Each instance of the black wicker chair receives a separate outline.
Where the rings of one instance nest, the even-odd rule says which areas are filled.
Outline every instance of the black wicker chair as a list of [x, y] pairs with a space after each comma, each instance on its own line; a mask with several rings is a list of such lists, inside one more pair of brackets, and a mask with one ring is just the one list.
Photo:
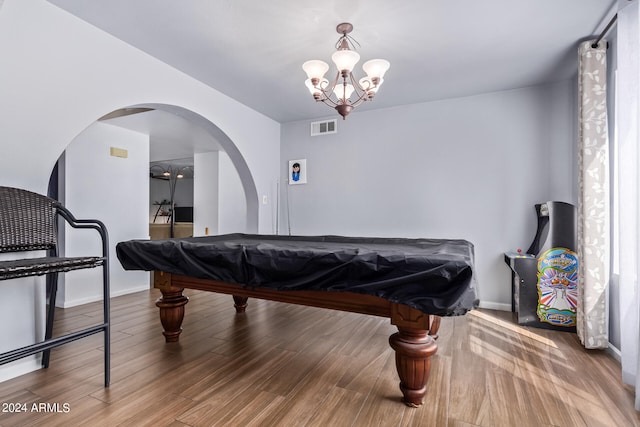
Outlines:
[[[43, 367], [48, 368], [51, 349], [59, 346], [104, 331], [104, 356], [105, 388], [110, 384], [110, 336], [109, 291], [108, 238], [107, 231], [103, 223], [97, 220], [76, 219], [61, 203], [43, 195], [21, 189], [0, 186], [0, 253], [36, 251], [48, 251], [45, 257], [6, 260], [0, 261], [0, 281], [30, 276], [48, 275], [49, 299], [44, 341], [0, 354], [0, 366], [27, 356], [43, 352], [42, 361]], [[96, 267], [102, 267], [103, 275], [103, 305], [104, 323], [57, 337], [52, 336], [58, 273]], [[58, 257], [57, 238], [58, 215], [73, 227], [97, 230], [102, 241], [102, 256], [78, 257]]]

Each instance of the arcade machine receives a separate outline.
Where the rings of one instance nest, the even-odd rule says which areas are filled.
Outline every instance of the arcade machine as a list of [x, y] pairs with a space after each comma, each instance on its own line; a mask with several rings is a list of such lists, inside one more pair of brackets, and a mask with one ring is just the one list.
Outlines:
[[521, 251], [505, 253], [505, 261], [512, 270], [512, 311], [517, 313], [517, 322], [522, 325], [576, 332], [576, 308], [578, 300], [577, 280], [578, 276], [577, 239], [577, 215], [575, 206], [564, 202], [550, 201], [535, 205], [538, 223], [536, 235], [525, 255]]

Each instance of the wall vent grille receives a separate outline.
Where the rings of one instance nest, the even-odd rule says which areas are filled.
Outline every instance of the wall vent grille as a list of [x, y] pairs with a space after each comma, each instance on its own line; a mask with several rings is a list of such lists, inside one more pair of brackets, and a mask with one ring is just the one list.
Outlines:
[[320, 121], [311, 123], [311, 136], [315, 136], [329, 134], [337, 133], [337, 119], [331, 119], [333, 120]]

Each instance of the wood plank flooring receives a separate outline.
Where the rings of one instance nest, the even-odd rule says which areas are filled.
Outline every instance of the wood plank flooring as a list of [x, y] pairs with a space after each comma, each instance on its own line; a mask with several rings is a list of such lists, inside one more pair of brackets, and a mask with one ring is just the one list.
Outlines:
[[[575, 334], [521, 327], [513, 322], [511, 313], [477, 310], [462, 317], [442, 319], [438, 354], [433, 358], [426, 405], [416, 409], [401, 404], [393, 352], [387, 339], [395, 330], [387, 319], [251, 299], [246, 315], [235, 315], [231, 296], [186, 290], [189, 300], [180, 343], [165, 344], [155, 303], [160, 292], [151, 290], [112, 299], [112, 382], [110, 388], [103, 388], [102, 334], [69, 344], [53, 351], [50, 369], [36, 371], [0, 384], [0, 403], [22, 403], [29, 409], [22, 413], [0, 412], [0, 426], [435, 426], [461, 427], [478, 426], [640, 426], [640, 418], [633, 408], [633, 390], [621, 384], [619, 364], [603, 352], [583, 350]], [[56, 333], [96, 323], [101, 315], [99, 303], [57, 311]], [[33, 402], [49, 404], [49, 412], [31, 411]], [[58, 404], [58, 412], [50, 412]]]

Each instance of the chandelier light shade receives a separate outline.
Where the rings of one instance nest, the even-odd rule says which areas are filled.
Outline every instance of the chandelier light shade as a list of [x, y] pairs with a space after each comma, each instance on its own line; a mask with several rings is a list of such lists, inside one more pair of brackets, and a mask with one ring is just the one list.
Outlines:
[[336, 44], [337, 51], [333, 53], [331, 58], [337, 69], [336, 77], [331, 84], [324, 76], [330, 68], [326, 62], [319, 60], [306, 61], [302, 66], [308, 77], [305, 84], [316, 101], [320, 101], [333, 108], [345, 119], [352, 110], [363, 102], [373, 98], [384, 81], [383, 77], [390, 66], [389, 62], [383, 59], [375, 59], [365, 62], [362, 67], [367, 76], [357, 81], [351, 72], [360, 60], [360, 55], [350, 48], [356, 41], [348, 35], [353, 29], [352, 23], [341, 23], [335, 29], [341, 36]]
[[351, 73], [354, 67], [360, 59], [360, 55], [356, 52], [351, 50], [339, 50], [332, 54], [332, 60], [336, 66], [337, 69], [341, 71], [346, 71]]

